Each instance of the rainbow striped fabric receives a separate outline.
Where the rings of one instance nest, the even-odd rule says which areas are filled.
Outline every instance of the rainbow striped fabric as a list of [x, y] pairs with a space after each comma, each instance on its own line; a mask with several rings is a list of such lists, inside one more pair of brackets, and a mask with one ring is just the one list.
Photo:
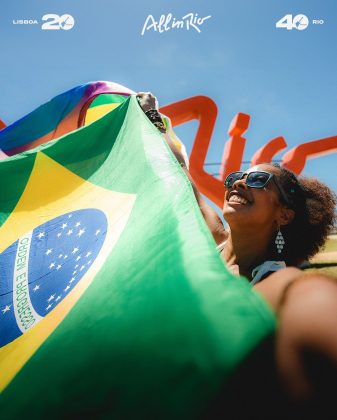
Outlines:
[[[29, 150], [95, 121], [102, 117], [125, 101], [132, 94], [136, 94], [132, 90], [117, 83], [105, 81], [94, 81], [73, 88], [55, 97], [32, 112], [7, 127], [3, 128], [4, 124], [0, 125], [0, 160], [9, 156]], [[188, 158], [185, 146], [174, 132], [170, 120], [167, 116], [162, 115], [169, 137], [183, 154], [188, 164]]]
[[111, 110], [126, 99], [133, 91], [119, 84], [105, 81], [98, 81], [96, 82], [90, 82], [76, 87], [55, 97], [47, 103], [42, 105], [32, 112], [0, 131], [0, 149], [10, 156], [33, 148], [75, 130], [84, 125], [95, 120]]

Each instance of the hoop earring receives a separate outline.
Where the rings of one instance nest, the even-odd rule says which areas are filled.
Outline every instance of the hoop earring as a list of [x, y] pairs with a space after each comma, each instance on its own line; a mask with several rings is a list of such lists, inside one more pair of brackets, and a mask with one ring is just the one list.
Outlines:
[[277, 250], [278, 253], [281, 254], [285, 244], [285, 241], [280, 229], [279, 227], [278, 232], [275, 241], [276, 246]]

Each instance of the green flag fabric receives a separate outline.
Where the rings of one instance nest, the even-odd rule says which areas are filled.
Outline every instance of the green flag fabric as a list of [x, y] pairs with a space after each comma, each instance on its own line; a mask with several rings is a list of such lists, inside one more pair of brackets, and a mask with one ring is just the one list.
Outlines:
[[122, 419], [196, 418], [244, 359], [275, 327], [275, 319], [267, 304], [251, 288], [246, 280], [230, 274], [215, 249], [215, 244], [198, 208], [190, 183], [159, 132], [144, 115], [135, 97], [131, 96], [121, 105], [99, 120], [48, 143], [0, 162], [1, 197], [0, 260], [0, 411], [2, 419], [28, 418], [37, 419], [111, 418]]

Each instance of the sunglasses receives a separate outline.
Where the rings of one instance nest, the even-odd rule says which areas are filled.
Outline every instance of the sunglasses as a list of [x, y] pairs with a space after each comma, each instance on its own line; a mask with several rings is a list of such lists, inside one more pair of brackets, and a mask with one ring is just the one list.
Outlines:
[[267, 185], [270, 180], [273, 180], [275, 184], [279, 191], [284, 203], [290, 205], [289, 200], [284, 190], [277, 180], [275, 174], [270, 173], [262, 171], [254, 171], [247, 173], [242, 171], [238, 171], [232, 173], [227, 176], [224, 182], [224, 186], [228, 189], [231, 189], [236, 181], [243, 179], [246, 175], [245, 181], [247, 186], [251, 188], [255, 188], [259, 189], [263, 188]]

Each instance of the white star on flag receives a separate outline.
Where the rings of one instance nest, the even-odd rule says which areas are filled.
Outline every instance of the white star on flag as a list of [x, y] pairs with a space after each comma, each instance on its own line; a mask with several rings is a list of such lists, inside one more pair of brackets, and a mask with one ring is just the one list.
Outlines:
[[55, 295], [56, 294], [52, 295], [48, 298], [47, 302], [48, 301], [49, 302], [54, 299]]
[[67, 234], [68, 236], [72, 234], [73, 232], [73, 230], [71, 229], [69, 230], [68, 230]]
[[80, 229], [79, 234], [78, 232], [77, 236], [80, 237], [85, 233], [85, 229]]
[[35, 292], [40, 288], [40, 285], [36, 285], [33, 289], [34, 293]]
[[79, 248], [75, 247], [72, 252], [72, 254], [74, 254], [79, 251]]
[[4, 314], [9, 311], [10, 311], [10, 309], [11, 305], [6, 305], [4, 309], [2, 309], [3, 314]]
[[43, 232], [41, 232], [37, 235], [39, 239], [40, 239], [45, 236], [45, 233]]
[[63, 229], [65, 229], [67, 227], [67, 223], [63, 223], [61, 227]]
[[54, 261], [53, 263], [51, 263], [49, 267], [50, 269], [54, 267], [55, 265]]
[[45, 254], [46, 255], [50, 255], [48, 254], [52, 253], [52, 249], [48, 249]]

